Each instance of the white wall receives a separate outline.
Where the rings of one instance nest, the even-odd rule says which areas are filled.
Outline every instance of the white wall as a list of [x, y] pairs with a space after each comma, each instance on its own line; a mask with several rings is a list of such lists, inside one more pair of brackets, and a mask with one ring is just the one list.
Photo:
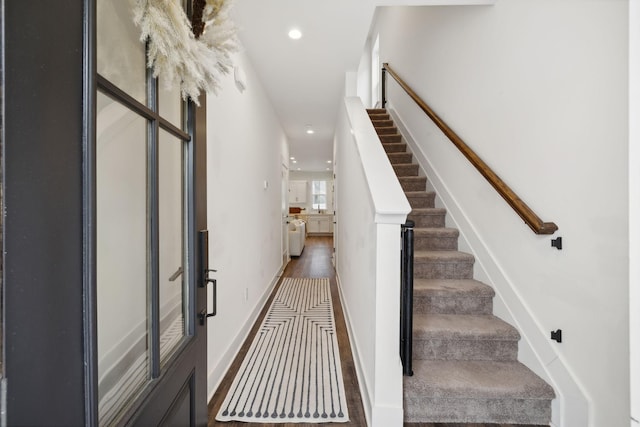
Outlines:
[[[476, 276], [491, 281], [497, 292], [496, 314], [514, 323], [524, 335], [520, 357], [545, 377], [553, 377], [559, 397], [554, 405], [554, 424], [571, 427], [591, 426], [621, 426], [629, 424], [628, 199], [628, 1], [601, 0], [510, 0], [488, 7], [381, 8], [371, 33], [380, 32], [381, 61], [388, 62], [413, 88], [544, 220], [558, 223], [565, 244], [562, 251], [550, 248], [550, 237], [535, 236], [450, 143], [446, 143], [415, 108], [390, 83], [391, 103], [431, 163], [432, 177], [440, 186], [467, 244], [479, 249]], [[563, 344], [549, 341], [549, 330], [563, 329]], [[588, 402], [588, 414], [581, 409], [583, 391]]]
[[212, 395], [237, 352], [283, 267], [282, 256], [282, 203], [282, 164], [288, 162], [286, 137], [275, 113], [246, 55], [237, 54], [234, 62], [243, 69], [246, 75], [246, 90], [241, 93], [236, 87], [232, 76], [227, 76], [218, 95], [209, 94], [207, 101], [207, 153], [208, 219], [210, 250], [210, 268], [217, 269], [218, 297], [218, 314], [208, 320], [208, 392]]
[[367, 38], [363, 53], [358, 67], [357, 76], [357, 91], [356, 96], [360, 97], [364, 105], [368, 108], [372, 107], [371, 94], [372, 90], [371, 89], [372, 85], [371, 80], [371, 38]]

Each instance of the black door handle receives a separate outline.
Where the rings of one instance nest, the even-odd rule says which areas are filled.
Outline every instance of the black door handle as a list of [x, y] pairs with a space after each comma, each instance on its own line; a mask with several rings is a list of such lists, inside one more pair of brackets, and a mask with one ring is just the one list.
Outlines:
[[[217, 313], [217, 280], [210, 278], [205, 278], [205, 287], [207, 282], [212, 284], [212, 306], [213, 308], [211, 313], [208, 313], [206, 308], [202, 310], [199, 314], [200, 322], [201, 325], [204, 325], [207, 318], [215, 316]], [[210, 271], [215, 271], [214, 269]]]
[[200, 260], [200, 264], [201, 268], [199, 278], [199, 287], [206, 287], [210, 282], [212, 285], [212, 312], [208, 313], [207, 308], [203, 309], [199, 314], [200, 324], [204, 325], [207, 318], [215, 316], [217, 313], [217, 280], [209, 277], [209, 273], [218, 271], [217, 270], [208, 268], [208, 230], [202, 230], [199, 232]]

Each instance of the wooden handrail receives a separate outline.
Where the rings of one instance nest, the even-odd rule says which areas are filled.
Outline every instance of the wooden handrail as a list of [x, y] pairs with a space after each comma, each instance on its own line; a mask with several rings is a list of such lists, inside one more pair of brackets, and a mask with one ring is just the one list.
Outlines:
[[554, 222], [543, 222], [527, 204], [520, 199], [517, 195], [445, 122], [398, 76], [398, 75], [388, 64], [384, 62], [382, 70], [382, 81], [383, 85], [382, 106], [384, 109], [386, 101], [385, 73], [389, 73], [406, 92], [443, 132], [461, 152], [487, 180], [494, 188], [536, 234], [552, 234], [559, 228]]

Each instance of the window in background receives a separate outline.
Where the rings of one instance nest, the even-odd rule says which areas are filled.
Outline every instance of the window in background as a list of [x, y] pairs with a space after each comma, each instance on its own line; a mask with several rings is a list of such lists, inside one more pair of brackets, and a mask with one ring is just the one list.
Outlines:
[[322, 210], [327, 209], [327, 181], [312, 181], [312, 209]]

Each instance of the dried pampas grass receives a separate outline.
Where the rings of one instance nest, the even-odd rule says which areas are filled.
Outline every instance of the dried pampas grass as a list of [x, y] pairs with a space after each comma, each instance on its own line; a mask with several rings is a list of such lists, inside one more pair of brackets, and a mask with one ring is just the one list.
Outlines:
[[194, 36], [190, 23], [183, 9], [177, 0], [137, 0], [134, 11], [134, 21], [141, 31], [140, 40], [148, 43], [147, 58], [147, 66], [153, 69], [154, 78], [161, 75], [163, 82], [169, 87], [179, 83], [183, 99], [190, 98], [199, 106], [198, 97], [201, 90], [216, 93], [220, 86], [219, 82], [222, 75], [229, 73], [233, 66], [231, 54], [237, 50], [236, 27], [229, 17], [230, 0], [207, 0], [203, 12], [204, 32], [198, 39]]

